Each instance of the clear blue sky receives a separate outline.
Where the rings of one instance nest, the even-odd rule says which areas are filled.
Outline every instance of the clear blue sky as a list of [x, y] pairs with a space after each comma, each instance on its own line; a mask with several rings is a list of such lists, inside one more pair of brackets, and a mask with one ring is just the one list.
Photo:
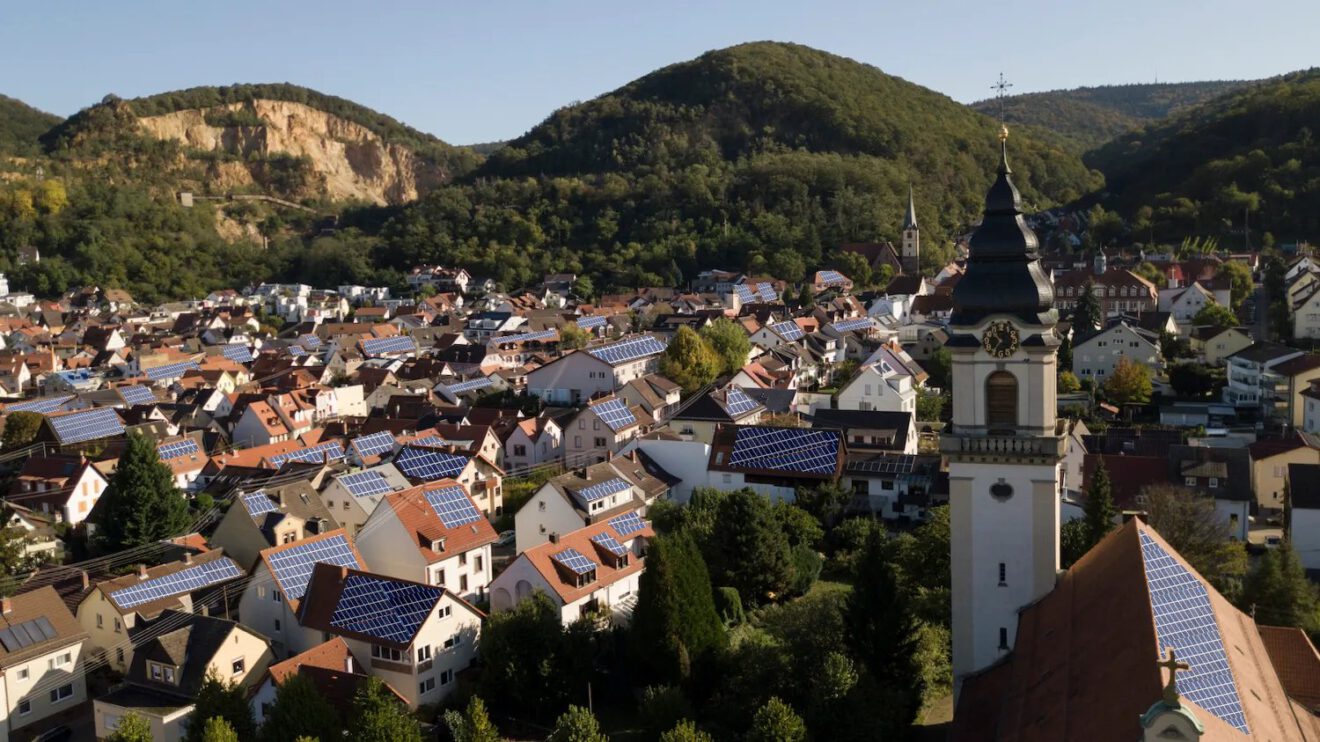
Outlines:
[[65, 116], [111, 93], [132, 97], [199, 85], [288, 81], [354, 100], [460, 145], [518, 136], [560, 106], [604, 93], [656, 68], [735, 43], [767, 39], [802, 43], [869, 63], [965, 102], [991, 96], [990, 85], [1001, 69], [1020, 92], [1100, 84], [1264, 77], [1320, 64], [1313, 35], [1320, 26], [1320, 1], [1244, 2], [1240, 0], [1054, 0], [979, 2], [932, 0], [815, 0], [809, 3], [784, 0], [536, 0], [532, 1], [378, 0], [160, 0], [0, 2], [0, 92]]

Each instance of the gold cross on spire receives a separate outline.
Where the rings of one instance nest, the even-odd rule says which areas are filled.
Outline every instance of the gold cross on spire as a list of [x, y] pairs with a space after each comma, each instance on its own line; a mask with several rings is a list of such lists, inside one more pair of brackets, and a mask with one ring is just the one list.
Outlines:
[[1006, 141], [1008, 134], [1008, 129], [1006, 125], [1005, 110], [1005, 99], [1008, 89], [1012, 87], [1012, 83], [1007, 82], [1002, 72], [1001, 72], [996, 83], [992, 86], [992, 90], [996, 90], [996, 97], [998, 101], [999, 115], [1001, 126], [999, 136], [1001, 142]]
[[1176, 685], [1176, 672], [1190, 670], [1190, 664], [1176, 660], [1174, 647], [1167, 647], [1167, 658], [1156, 663], [1158, 667], [1169, 669], [1169, 678], [1163, 693], [1163, 700], [1167, 705], [1174, 706], [1180, 705], [1179, 694]]

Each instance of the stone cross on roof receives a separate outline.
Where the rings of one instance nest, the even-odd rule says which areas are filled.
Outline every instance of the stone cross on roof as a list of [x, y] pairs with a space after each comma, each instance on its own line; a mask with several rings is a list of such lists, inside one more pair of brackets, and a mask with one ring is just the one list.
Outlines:
[[1163, 701], [1170, 706], [1180, 706], [1179, 694], [1176, 685], [1176, 672], [1190, 670], [1190, 665], [1186, 662], [1181, 662], [1176, 660], [1174, 647], [1168, 647], [1167, 652], [1167, 658], [1156, 663], [1158, 667], [1170, 669], [1169, 678], [1163, 693]]

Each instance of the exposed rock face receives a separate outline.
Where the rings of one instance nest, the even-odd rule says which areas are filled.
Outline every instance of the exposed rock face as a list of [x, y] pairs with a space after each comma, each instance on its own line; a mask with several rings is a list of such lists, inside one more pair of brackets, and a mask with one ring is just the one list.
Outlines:
[[[225, 153], [247, 160], [281, 154], [308, 158], [325, 196], [337, 200], [360, 200], [383, 204], [398, 204], [417, 199], [422, 194], [449, 179], [450, 175], [441, 165], [419, 157], [407, 146], [386, 142], [365, 127], [300, 103], [271, 100], [257, 100], [206, 109], [192, 109], [138, 119], [143, 130], [158, 138], [175, 140], [190, 148]], [[250, 109], [265, 123], [260, 126], [216, 126], [207, 122], [207, 115]], [[242, 175], [229, 166], [224, 174], [230, 183], [241, 181]]]

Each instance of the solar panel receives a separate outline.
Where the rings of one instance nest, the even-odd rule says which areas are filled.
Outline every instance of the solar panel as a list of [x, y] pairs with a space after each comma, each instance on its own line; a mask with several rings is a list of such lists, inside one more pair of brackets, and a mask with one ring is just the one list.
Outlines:
[[12, 625], [0, 631], [0, 641], [8, 652], [15, 652], [32, 645], [56, 638], [58, 634], [47, 617], [41, 616], [31, 620]]
[[304, 348], [297, 345], [292, 345], [285, 348], [289, 356], [296, 358], [305, 357], [308, 353]]
[[149, 579], [132, 586], [113, 591], [109, 595], [121, 608], [130, 608], [159, 599], [191, 592], [226, 580], [235, 579], [244, 574], [230, 559], [223, 558], [161, 577]]
[[488, 377], [481, 377], [448, 385], [445, 387], [450, 393], [455, 395], [492, 386], [493, 380]]
[[797, 340], [804, 336], [804, 332], [796, 322], [790, 321], [785, 321], [771, 325], [770, 329], [788, 341], [792, 342]]
[[113, 409], [106, 407], [76, 412], [47, 418], [61, 443], [66, 444], [77, 443], [124, 434], [123, 423]]
[[729, 464], [734, 466], [752, 469], [763, 469], [785, 471], [803, 474], [830, 474], [836, 469], [839, 440], [834, 433], [797, 428], [763, 428], [741, 427], [736, 431], [734, 445]]
[[240, 364], [248, 363], [254, 360], [251, 350], [248, 346], [240, 344], [230, 344], [223, 347], [221, 353], [227, 359]]
[[828, 286], [832, 286], [844, 284], [846, 280], [842, 274], [836, 271], [829, 270], [819, 272], [819, 279], [822, 284]]
[[322, 463], [342, 459], [346, 455], [341, 443], [337, 441], [331, 441], [302, 449], [268, 457], [268, 461], [275, 466], [281, 466], [289, 462], [312, 463]]
[[395, 438], [391, 433], [383, 431], [356, 438], [351, 444], [361, 457], [380, 455], [392, 451], [395, 444]]
[[642, 530], [646, 528], [646, 524], [641, 518], [635, 510], [615, 517], [608, 521], [618, 534], [625, 537]]
[[444, 594], [444, 588], [393, 580], [372, 575], [350, 574], [346, 579], [330, 620], [331, 626], [397, 644], [409, 643]]
[[340, 476], [337, 481], [341, 484], [355, 497], [367, 497], [384, 494], [392, 491], [392, 487], [384, 475], [378, 471], [365, 471]]
[[591, 542], [605, 549], [616, 556], [624, 556], [627, 552], [627, 548], [620, 543], [612, 536], [607, 533], [600, 533], [590, 538]]
[[865, 460], [848, 462], [848, 468], [855, 470], [881, 474], [910, 474], [915, 468], [916, 457], [912, 455], [886, 455]]
[[751, 411], [760, 405], [759, 403], [750, 397], [738, 387], [734, 386], [729, 386], [725, 391], [726, 398], [724, 406], [730, 417], [735, 418], [739, 417]]
[[291, 599], [299, 599], [304, 595], [308, 581], [316, 563], [327, 563], [357, 569], [362, 568], [350, 547], [346, 537], [341, 533], [313, 541], [299, 541], [279, 551], [267, 555], [267, 559], [286, 596]]
[[872, 318], [866, 317], [864, 318], [856, 318], [844, 320], [831, 324], [831, 328], [839, 332], [848, 332], [865, 329], [870, 329], [874, 324]]
[[577, 491], [579, 496], [584, 500], [588, 502], [593, 502], [615, 493], [627, 490], [632, 486], [629, 482], [621, 478], [615, 478], [586, 487]]
[[637, 423], [637, 419], [624, 403], [617, 399], [613, 399], [594, 405], [591, 409], [609, 426], [611, 430], [617, 432]]
[[467, 457], [453, 455], [445, 452], [421, 448], [405, 447], [396, 458], [393, 463], [407, 476], [418, 479], [431, 480], [457, 477], [468, 463]]
[[534, 331], [499, 337], [494, 339], [496, 343], [508, 343], [527, 342], [545, 340], [557, 337], [558, 331], [553, 329], [546, 329], [548, 330]]
[[410, 353], [418, 350], [411, 336], [398, 336], [394, 337], [365, 339], [360, 342], [363, 353], [370, 355], [377, 355], [391, 353]]
[[1222, 637], [1205, 586], [1146, 533], [1140, 533], [1141, 548], [1157, 635], [1157, 647], [1161, 652], [1168, 647], [1176, 648], [1179, 659], [1187, 662], [1191, 668], [1178, 677], [1178, 688], [1182, 695], [1246, 734], [1250, 734], [1235, 681], [1231, 671]]
[[447, 443], [440, 435], [430, 435], [410, 441], [408, 445], [417, 446], [422, 446], [436, 448], [446, 447]]
[[303, 347], [309, 349], [319, 348], [322, 344], [320, 338], [312, 334], [304, 334], [299, 337], [297, 342]]
[[189, 438], [184, 440], [163, 444], [158, 447], [159, 457], [163, 460], [170, 460], [200, 453], [200, 449], [195, 439]]
[[269, 496], [262, 491], [259, 491], [242, 496], [242, 501], [245, 508], [251, 517], [255, 518], [266, 513], [271, 512], [278, 511], [279, 507]]
[[552, 559], [578, 575], [583, 575], [591, 572], [596, 569], [597, 565], [574, 548], [569, 547], [550, 556]]
[[44, 397], [28, 401], [6, 405], [5, 412], [14, 412], [23, 411], [44, 414], [60, 411], [64, 404], [74, 399], [75, 395], [63, 395], [59, 396]]
[[160, 381], [179, 378], [183, 376], [187, 371], [199, 368], [198, 364], [193, 361], [186, 361], [160, 366], [146, 370], [145, 374], [151, 381]]
[[734, 286], [735, 292], [742, 304], [753, 303], [757, 301], [757, 297], [752, 287], [742, 284]]
[[143, 385], [120, 386], [117, 390], [121, 396], [129, 405], [144, 405], [155, 404], [158, 400], [152, 391], [147, 387]]
[[604, 326], [607, 320], [604, 316], [589, 316], [576, 319], [577, 326], [581, 329], [592, 329]]
[[779, 297], [772, 284], [767, 282], [756, 283], [756, 289], [759, 300], [764, 303], [768, 303], [778, 301]]
[[662, 353], [665, 349], [666, 345], [651, 335], [624, 340], [607, 345], [585, 349], [589, 354], [612, 365], [628, 362], [651, 355]]
[[425, 497], [446, 528], [454, 528], [470, 523], [479, 521], [483, 517], [460, 486], [449, 486], [437, 489], [425, 491]]

